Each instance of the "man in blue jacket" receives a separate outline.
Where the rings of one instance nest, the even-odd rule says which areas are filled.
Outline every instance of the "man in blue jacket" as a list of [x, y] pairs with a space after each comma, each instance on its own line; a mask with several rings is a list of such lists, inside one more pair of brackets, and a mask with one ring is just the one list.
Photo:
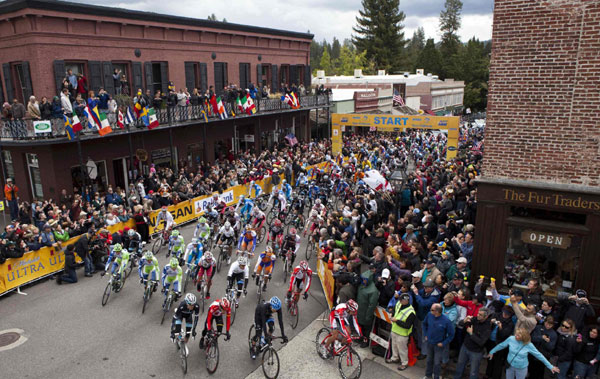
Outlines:
[[428, 351], [424, 342], [424, 335], [420, 332], [422, 331], [421, 324], [428, 314], [433, 304], [439, 302], [440, 294], [438, 290], [434, 288], [434, 282], [430, 279], [424, 282], [422, 289], [418, 289], [413, 284], [412, 290], [414, 293], [414, 298], [417, 305], [417, 318], [415, 322], [415, 337], [418, 347], [422, 354], [417, 358], [420, 360], [426, 358]]
[[442, 307], [440, 303], [436, 303], [431, 306], [431, 312], [427, 314], [422, 324], [422, 328], [425, 344], [427, 351], [427, 365], [425, 378], [431, 378], [436, 379], [441, 378], [441, 365], [444, 347], [448, 345], [452, 340], [454, 336], [454, 327], [452, 323], [446, 316], [442, 314]]

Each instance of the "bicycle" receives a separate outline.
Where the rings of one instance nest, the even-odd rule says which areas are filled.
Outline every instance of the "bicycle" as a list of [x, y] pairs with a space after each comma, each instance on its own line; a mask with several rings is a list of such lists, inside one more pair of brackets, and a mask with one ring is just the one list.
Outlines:
[[182, 370], [184, 375], [187, 373], [187, 349], [185, 340], [181, 332], [176, 335], [176, 346], [179, 351], [179, 358], [180, 356]]
[[286, 301], [287, 305], [287, 309], [289, 316], [290, 326], [294, 329], [297, 327], [299, 319], [299, 306], [298, 301], [300, 296], [300, 292], [294, 291], [292, 298], [288, 301]]
[[[270, 274], [266, 274], [262, 272], [261, 273], [259, 276], [259, 279], [257, 291], [258, 303], [260, 303], [262, 299], [263, 287], [265, 285], [266, 281], [266, 279], [270, 278]], [[264, 267], [263, 270], [264, 272]]]
[[316, 344], [317, 354], [323, 359], [333, 359], [336, 355], [338, 358], [338, 369], [343, 379], [356, 379], [360, 377], [362, 370], [362, 362], [359, 354], [351, 347], [352, 340], [358, 338], [348, 337], [344, 343], [337, 341], [334, 342], [334, 347], [332, 351], [333, 355], [326, 349], [326, 341], [332, 334], [330, 328], [321, 328], [317, 334], [315, 342]]
[[201, 311], [203, 314], [205, 307], [205, 303], [207, 290], [206, 283], [204, 277], [200, 280], [200, 287], [199, 291], [201, 300]]
[[183, 292], [186, 292], [187, 285], [190, 280], [191, 279], [194, 283], [195, 281], [196, 275], [198, 271], [198, 266], [192, 261], [189, 265], [187, 265], [185, 273], [184, 271], [183, 282]]
[[[102, 306], [106, 305], [112, 290], [115, 293], [120, 291], [123, 287], [125, 283], [126, 277], [118, 274], [116, 272], [111, 275], [111, 277], [105, 288], [102, 299]], [[106, 272], [103, 272], [100, 276], [104, 276]]]
[[161, 323], [161, 326], [164, 322], [166, 314], [170, 311], [172, 305], [175, 300], [175, 292], [172, 287], [174, 286], [172, 285], [171, 285], [165, 297], [162, 308], [163, 312], [160, 325]]
[[217, 272], [220, 272], [223, 262], [227, 261], [230, 257], [232, 249], [232, 246], [229, 244], [224, 244], [222, 243], [218, 245], [218, 246], [220, 250], [219, 256], [218, 257], [216, 266], [217, 270]]
[[282, 255], [283, 262], [282, 266], [284, 275], [283, 277], [283, 281], [284, 285], [287, 281], [287, 279], [288, 275], [293, 271], [291, 259], [292, 249], [286, 249]]
[[254, 201], [256, 206], [258, 206], [261, 211], [265, 211], [267, 209], [269, 202], [268, 204], [268, 199], [266, 199], [266, 195], [260, 195], [259, 197], [255, 198], [255, 200]]
[[162, 247], [168, 245], [169, 239], [169, 235], [170, 229], [168, 229], [164, 228], [157, 236], [152, 245], [152, 251], [155, 255], [159, 252]]
[[272, 343], [274, 339], [282, 339], [282, 337], [271, 336], [271, 337], [265, 339], [265, 344], [259, 347], [261, 349], [256, 349], [257, 340], [255, 341], [252, 334], [255, 329], [254, 323], [250, 328], [249, 333], [248, 340], [250, 355], [252, 356], [255, 351], [257, 355], [263, 352], [261, 362], [263, 373], [266, 378], [273, 379], [277, 378], [280, 368], [280, 363], [277, 351], [273, 348]]
[[218, 337], [222, 335], [222, 333], [210, 331], [206, 337], [205, 347], [206, 361], [206, 365], [208, 373], [213, 374], [217, 369], [219, 362], [219, 358]]
[[[237, 294], [241, 294], [243, 290], [239, 290], [236, 288], [228, 288], [226, 292], [226, 297], [229, 301], [232, 306], [231, 307], [231, 322], [230, 327], [234, 324], [237, 307], [238, 303]], [[243, 282], [245, 281], [241, 280], [236, 283], [239, 284], [237, 285], [245, 283]]]
[[309, 238], [306, 248], [305, 252], [306, 260], [309, 261], [315, 248], [315, 243], [313, 239], [313, 238], [312, 234]]
[[158, 282], [155, 280], [144, 280], [144, 286], [145, 286], [143, 298], [143, 303], [142, 314], [144, 314], [146, 306], [150, 299]]

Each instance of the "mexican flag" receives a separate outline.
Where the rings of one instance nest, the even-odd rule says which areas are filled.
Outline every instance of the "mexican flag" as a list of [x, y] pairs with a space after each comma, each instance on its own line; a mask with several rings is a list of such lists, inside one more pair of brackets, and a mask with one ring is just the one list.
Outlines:
[[243, 112], [244, 110], [243, 105], [239, 96], [238, 96], [236, 100], [236, 105], [237, 105], [240, 112]]
[[219, 95], [216, 100], [217, 106], [217, 110], [219, 115], [221, 119], [225, 119], [229, 117], [228, 116], [224, 105]]
[[112, 132], [109, 122], [105, 113], [101, 112], [99, 113], [100, 125], [98, 132], [101, 136], [103, 136]]
[[147, 115], [149, 122], [148, 129], [152, 129], [158, 126], [159, 126], [159, 122], [158, 122], [156, 114], [154, 108], [150, 108], [146, 107], [147, 111]]

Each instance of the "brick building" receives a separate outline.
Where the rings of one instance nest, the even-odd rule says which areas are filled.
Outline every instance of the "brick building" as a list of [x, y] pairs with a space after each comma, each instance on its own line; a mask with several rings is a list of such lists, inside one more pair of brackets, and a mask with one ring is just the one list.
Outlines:
[[478, 185], [477, 235], [475, 241], [474, 269], [476, 273], [504, 279], [504, 284], [525, 284], [530, 277], [540, 279], [545, 295], [559, 297], [572, 293], [578, 288], [584, 288], [596, 304], [600, 304], [600, 278], [597, 273], [600, 262], [600, 148], [600, 80], [600, 3], [596, 1], [570, 0], [549, 1], [497, 0], [495, 4], [483, 173]]
[[[282, 84], [310, 85], [310, 52], [311, 34], [105, 7], [46, 0], [11, 0], [0, 3], [0, 102], [17, 100], [26, 104], [31, 95], [51, 98], [59, 93], [66, 70], [87, 77], [88, 89], [97, 91], [102, 87], [114, 95], [115, 84], [112, 76], [114, 69], [120, 69], [133, 89], [168, 92], [168, 82], [173, 82], [176, 89], [187, 87], [189, 92], [196, 87], [203, 93], [212, 85], [218, 95], [230, 82], [247, 89], [251, 84], [269, 86], [272, 94], [278, 93]], [[226, 120], [210, 119], [206, 123], [197, 111], [173, 118], [165, 113], [159, 116], [161, 126], [151, 131], [143, 128], [120, 130], [106, 137], [93, 133], [81, 136], [81, 149], [84, 162], [93, 161], [98, 165], [99, 177], [95, 182], [100, 191], [108, 184], [126, 186], [131, 179], [127, 174], [131, 161], [135, 161], [136, 169], [146, 172], [149, 164], [193, 164], [200, 159], [211, 161], [220, 154], [248, 146], [260, 151], [282, 141], [286, 134], [293, 133], [301, 140], [308, 140], [311, 134], [310, 113], [328, 107], [328, 99], [306, 96], [300, 109], [291, 109], [276, 98], [255, 100], [258, 112], [252, 116], [232, 117], [235, 104], [227, 104], [231, 117]], [[1, 142], [4, 174], [15, 178], [23, 199], [56, 197], [62, 188], [71, 189], [79, 172], [78, 144], [67, 139], [60, 120], [53, 120], [53, 133], [41, 139], [34, 135], [30, 120], [17, 135], [3, 119]], [[140, 162], [136, 153], [148, 159]]]

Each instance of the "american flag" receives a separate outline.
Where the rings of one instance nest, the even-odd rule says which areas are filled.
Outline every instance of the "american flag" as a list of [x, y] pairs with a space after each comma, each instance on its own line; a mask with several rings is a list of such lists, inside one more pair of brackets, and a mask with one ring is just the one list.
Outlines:
[[294, 134], [289, 134], [284, 138], [291, 144], [289, 145], [293, 146], [298, 143], [298, 141]]
[[404, 106], [405, 104], [402, 98], [398, 93], [394, 93], [393, 98], [393, 102], [399, 104], [400, 106]]

